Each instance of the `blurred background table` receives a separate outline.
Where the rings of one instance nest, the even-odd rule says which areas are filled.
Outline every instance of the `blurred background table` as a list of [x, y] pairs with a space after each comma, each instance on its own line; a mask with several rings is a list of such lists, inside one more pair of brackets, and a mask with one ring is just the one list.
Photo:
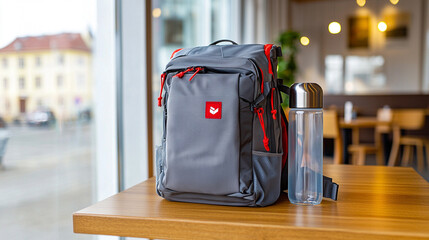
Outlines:
[[321, 204], [316, 206], [293, 206], [288, 200], [286, 194], [282, 194], [277, 203], [272, 206], [262, 208], [232, 207], [174, 202], [167, 201], [156, 195], [154, 177], [127, 190], [77, 212], [73, 216], [74, 232], [79, 233], [162, 239], [312, 239], [316, 236], [320, 238], [339, 239], [396, 239], [400, 238], [413, 239], [429, 239], [429, 184], [411, 168], [399, 167], [339, 165], [326, 165], [323, 172], [340, 184], [338, 201], [323, 200]]

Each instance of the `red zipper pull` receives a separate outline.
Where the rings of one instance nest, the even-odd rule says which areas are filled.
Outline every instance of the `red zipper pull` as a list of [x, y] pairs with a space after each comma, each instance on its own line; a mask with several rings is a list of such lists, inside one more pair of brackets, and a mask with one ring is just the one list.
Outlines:
[[173, 76], [173, 77], [177, 77], [182, 78], [184, 75], [186, 73], [195, 70], [193, 68], [189, 68], [184, 71], [180, 72]]
[[162, 93], [165, 81], [165, 78], [166, 74], [164, 73], [162, 74], [161, 75], [161, 85], [160, 94], [158, 98], [158, 106], [161, 107], [162, 105]]
[[272, 88], [271, 91], [271, 108], [272, 110], [271, 111], [272, 117], [275, 121], [276, 119], [276, 115], [277, 111], [278, 110], [274, 109], [274, 105], [273, 101], [275, 88]]
[[267, 138], [264, 124], [263, 115], [264, 111], [263, 108], [257, 108], [256, 111], [258, 115], [259, 120], [262, 128], [264, 137], [263, 141], [264, 147], [266, 151], [270, 151], [269, 146], [269, 139]]
[[191, 81], [198, 72], [203, 70], [205, 69], [201, 67], [197, 67], [195, 73], [190, 77], [189, 81]]

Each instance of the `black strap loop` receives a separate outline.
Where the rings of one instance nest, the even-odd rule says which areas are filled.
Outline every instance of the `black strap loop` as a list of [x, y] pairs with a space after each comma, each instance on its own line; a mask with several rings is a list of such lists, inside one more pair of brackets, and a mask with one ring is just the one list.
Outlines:
[[237, 43], [231, 40], [225, 39], [221, 39], [223, 40], [218, 40], [210, 44], [209, 45], [209, 46], [216, 45], [219, 43], [224, 42], [229, 42], [233, 44], [234, 45], [238, 45]]
[[332, 182], [332, 178], [331, 178], [324, 176], [323, 177], [323, 197], [330, 198], [336, 201], [338, 196], [338, 191], [339, 185], [336, 183]]

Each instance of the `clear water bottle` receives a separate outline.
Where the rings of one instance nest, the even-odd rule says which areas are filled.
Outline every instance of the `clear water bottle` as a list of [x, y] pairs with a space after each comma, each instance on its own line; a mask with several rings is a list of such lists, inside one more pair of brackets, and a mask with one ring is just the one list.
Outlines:
[[288, 137], [289, 141], [288, 156], [288, 197], [291, 203], [302, 205], [315, 205], [321, 203], [323, 195], [323, 100], [323, 92], [320, 86], [315, 83], [298, 83], [292, 85], [290, 89], [290, 104]]

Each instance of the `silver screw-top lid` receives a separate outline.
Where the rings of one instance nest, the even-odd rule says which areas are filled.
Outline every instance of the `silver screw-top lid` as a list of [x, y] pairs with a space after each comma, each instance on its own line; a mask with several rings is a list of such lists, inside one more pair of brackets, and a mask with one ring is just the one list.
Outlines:
[[323, 108], [323, 90], [318, 84], [314, 83], [294, 83], [290, 88], [290, 93], [289, 108]]

